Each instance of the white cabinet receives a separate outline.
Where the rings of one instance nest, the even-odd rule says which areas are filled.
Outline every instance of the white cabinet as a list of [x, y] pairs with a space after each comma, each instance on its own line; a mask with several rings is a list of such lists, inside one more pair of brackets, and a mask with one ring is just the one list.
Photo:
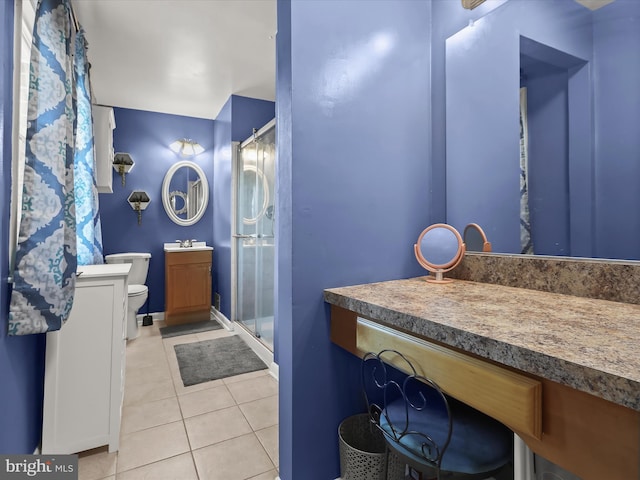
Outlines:
[[95, 156], [96, 158], [96, 176], [97, 188], [99, 193], [113, 193], [113, 160], [114, 156], [113, 139], [113, 131], [115, 128], [115, 117], [113, 112], [113, 108], [104, 106], [92, 105], [92, 113], [94, 125]]
[[81, 274], [77, 281], [73, 307], [68, 320], [59, 331], [47, 333], [46, 347], [42, 444], [42, 454], [71, 454], [108, 444], [110, 452], [118, 451], [121, 413], [124, 390], [125, 352], [126, 343], [125, 336], [129, 264], [113, 265], [97, 265], [78, 267]]

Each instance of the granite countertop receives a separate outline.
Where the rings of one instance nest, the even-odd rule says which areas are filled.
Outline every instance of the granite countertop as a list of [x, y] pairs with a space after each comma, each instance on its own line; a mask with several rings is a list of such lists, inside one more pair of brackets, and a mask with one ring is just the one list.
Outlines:
[[594, 395], [640, 412], [640, 305], [636, 305], [504, 286], [458, 280], [448, 284], [432, 284], [416, 278], [329, 289], [325, 290], [324, 297], [327, 302], [352, 311], [366, 318], [459, 348], [477, 355]]

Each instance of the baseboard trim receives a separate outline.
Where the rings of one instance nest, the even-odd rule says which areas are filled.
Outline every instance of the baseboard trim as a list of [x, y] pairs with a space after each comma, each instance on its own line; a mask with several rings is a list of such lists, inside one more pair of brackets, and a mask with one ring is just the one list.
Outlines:
[[271, 364], [269, 366], [269, 372], [275, 379], [279, 381], [279, 366], [277, 363], [273, 362], [271, 362]]
[[[150, 313], [154, 322], [157, 321], [163, 321], [165, 316], [165, 312], [153, 312], [155, 313]], [[142, 326], [143, 317], [147, 314], [144, 313], [140, 314], [139, 312], [136, 316], [136, 319], [139, 326]]]
[[235, 331], [234, 323], [229, 320], [223, 313], [211, 306], [211, 317], [216, 320], [228, 331]]

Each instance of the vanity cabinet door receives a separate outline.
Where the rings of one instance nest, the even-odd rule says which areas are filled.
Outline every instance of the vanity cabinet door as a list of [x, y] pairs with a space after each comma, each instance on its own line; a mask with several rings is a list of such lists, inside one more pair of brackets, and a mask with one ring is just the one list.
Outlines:
[[211, 299], [211, 273], [212, 251], [195, 251], [191, 252], [165, 252], [165, 321], [167, 325], [172, 325], [206, 320], [210, 319]]

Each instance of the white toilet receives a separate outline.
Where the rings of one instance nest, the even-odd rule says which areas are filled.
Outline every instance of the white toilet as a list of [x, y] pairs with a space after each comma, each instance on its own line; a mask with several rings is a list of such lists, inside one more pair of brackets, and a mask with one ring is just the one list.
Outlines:
[[126, 337], [130, 340], [136, 338], [138, 334], [137, 312], [145, 302], [148, 296], [148, 288], [145, 284], [151, 255], [150, 253], [140, 253], [128, 252], [124, 253], [106, 255], [105, 258], [107, 264], [126, 263], [132, 264], [128, 278], [128, 305], [127, 318]]

